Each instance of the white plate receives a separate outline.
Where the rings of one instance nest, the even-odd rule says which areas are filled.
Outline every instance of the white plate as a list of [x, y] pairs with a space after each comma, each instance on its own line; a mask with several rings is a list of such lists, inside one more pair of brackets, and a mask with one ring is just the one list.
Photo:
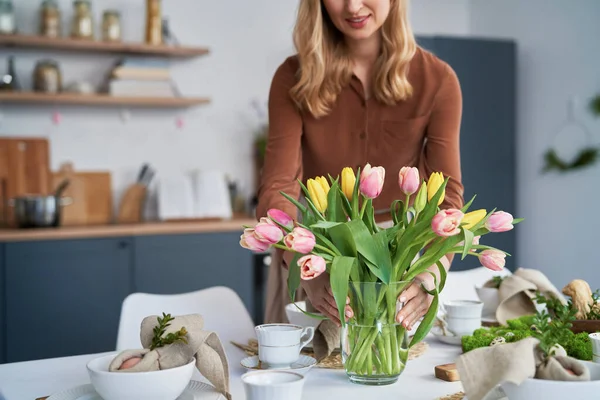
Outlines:
[[298, 373], [304, 375], [309, 372], [311, 368], [317, 364], [317, 360], [311, 356], [301, 355], [299, 359], [295, 363], [291, 364], [289, 368], [269, 368], [262, 365], [259, 360], [258, 356], [253, 356], [245, 358], [241, 361], [241, 365], [245, 368], [251, 370], [290, 370]]
[[441, 328], [435, 326], [431, 329], [431, 333], [440, 341], [447, 344], [459, 346], [462, 346], [461, 337], [455, 336], [451, 334], [449, 335], [445, 335], [442, 333]]
[[[197, 381], [192, 380], [182, 394], [177, 400], [222, 400], [226, 398], [213, 387], [207, 384]], [[51, 395], [47, 400], [102, 400], [95, 390], [92, 384], [86, 384]]]

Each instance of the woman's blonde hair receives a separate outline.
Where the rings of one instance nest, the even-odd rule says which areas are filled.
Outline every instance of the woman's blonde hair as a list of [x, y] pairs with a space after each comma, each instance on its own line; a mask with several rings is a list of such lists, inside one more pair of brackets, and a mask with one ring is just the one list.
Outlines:
[[[300, 63], [299, 80], [292, 88], [290, 93], [297, 106], [317, 117], [325, 116], [329, 113], [343, 87], [349, 83], [352, 75], [352, 64], [344, 44], [343, 35], [333, 24], [321, 0], [301, 0], [293, 36]], [[409, 64], [416, 51], [417, 45], [408, 20], [407, 0], [391, 0], [390, 13], [381, 28], [382, 42], [382, 51], [375, 64], [374, 95], [381, 102], [391, 105], [412, 96], [412, 87], [407, 78]]]

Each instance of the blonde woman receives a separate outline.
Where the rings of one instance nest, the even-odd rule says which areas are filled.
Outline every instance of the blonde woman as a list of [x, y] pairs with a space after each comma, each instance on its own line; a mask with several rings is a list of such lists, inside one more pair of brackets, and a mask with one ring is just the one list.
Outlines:
[[[435, 170], [450, 178], [442, 208], [461, 208], [464, 203], [460, 164], [459, 138], [462, 110], [462, 96], [457, 76], [450, 66], [416, 44], [407, 16], [407, 0], [300, 0], [294, 38], [297, 54], [288, 58], [278, 67], [271, 84], [269, 99], [269, 133], [256, 217], [265, 216], [269, 208], [279, 208], [295, 216], [296, 208], [280, 195], [280, 190], [298, 197], [300, 190], [297, 179], [330, 174], [334, 176], [346, 166], [358, 167], [367, 164], [382, 166], [388, 171], [399, 171], [402, 166], [417, 166], [422, 177], [427, 177]], [[269, 274], [265, 322], [286, 322], [285, 305], [290, 302], [287, 290], [287, 264], [291, 259], [291, 254], [279, 252], [274, 255]], [[339, 325], [338, 311], [329, 286], [329, 276], [324, 274], [316, 279], [302, 282], [297, 299], [307, 298], [316, 309]], [[395, 319], [409, 329], [424, 315], [433, 299], [416, 282], [401, 294], [400, 299], [405, 305]], [[398, 177], [387, 173], [382, 195], [374, 201], [375, 210], [387, 211], [392, 200], [403, 197], [398, 186]], [[430, 288], [434, 282], [431, 275], [426, 273], [417, 278]], [[443, 258], [442, 262], [448, 269], [452, 260]], [[430, 270], [439, 275], [437, 267], [432, 265]]]

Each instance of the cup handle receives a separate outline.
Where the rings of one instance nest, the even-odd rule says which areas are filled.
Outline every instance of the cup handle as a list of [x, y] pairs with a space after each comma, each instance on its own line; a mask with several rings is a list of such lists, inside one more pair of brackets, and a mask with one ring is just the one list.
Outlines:
[[302, 332], [301, 341], [301, 349], [305, 347], [313, 338], [314, 336], [314, 328], [312, 327], [305, 327]]

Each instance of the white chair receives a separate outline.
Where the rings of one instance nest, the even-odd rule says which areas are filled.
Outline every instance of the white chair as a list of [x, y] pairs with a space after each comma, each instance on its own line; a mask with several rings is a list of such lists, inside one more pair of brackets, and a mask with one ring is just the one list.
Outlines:
[[142, 320], [149, 315], [160, 315], [164, 312], [173, 316], [199, 313], [204, 319], [204, 329], [216, 332], [224, 345], [233, 340], [242, 343], [255, 336], [253, 321], [241, 299], [232, 289], [220, 286], [188, 293], [169, 295], [138, 293], [131, 294], [123, 302], [121, 311], [116, 348], [117, 352], [127, 349], [141, 348], [140, 337], [140, 328]]
[[440, 295], [440, 302], [455, 300], [479, 300], [475, 287], [481, 285], [494, 276], [507, 276], [513, 274], [507, 269], [498, 272], [490, 270], [484, 267], [479, 267], [473, 269], [461, 271], [452, 271], [452, 268], [448, 273], [445, 286]]

